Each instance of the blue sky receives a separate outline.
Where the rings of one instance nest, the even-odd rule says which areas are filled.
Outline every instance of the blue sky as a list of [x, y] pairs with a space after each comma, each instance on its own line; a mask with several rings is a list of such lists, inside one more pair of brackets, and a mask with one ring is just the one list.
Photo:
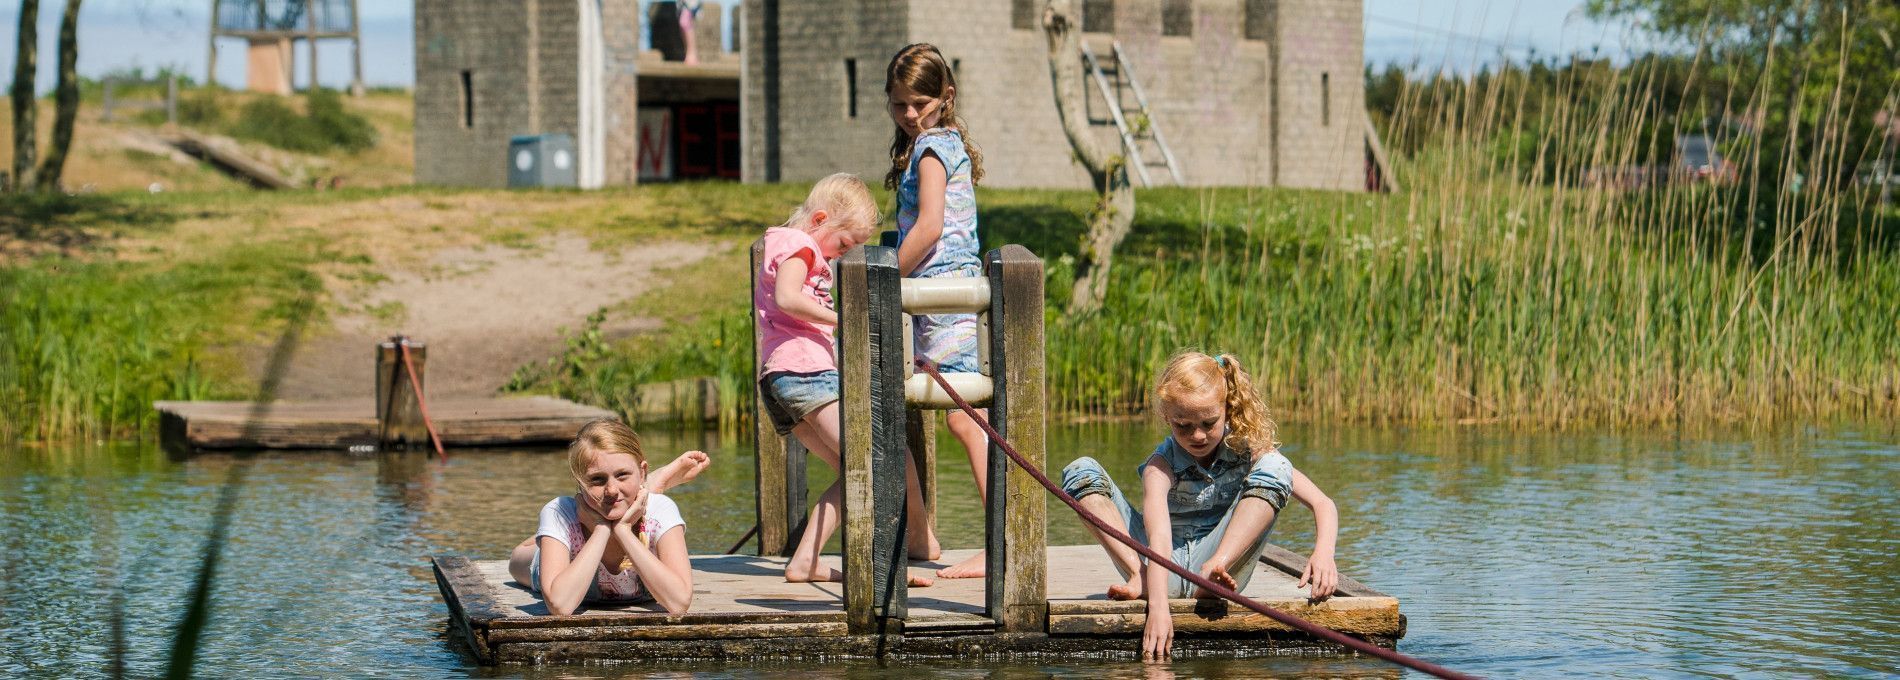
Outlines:
[[[1601, 25], [1581, 16], [1581, 0], [1365, 0], [1367, 61], [1374, 64], [1393, 62], [1464, 70], [1503, 56], [1519, 59], [1534, 49], [1539, 54], [1561, 54], [1598, 49], [1618, 54], [1628, 38], [1621, 27]], [[206, 61], [208, 0], [88, 0], [82, 7], [80, 27], [80, 72], [89, 76], [130, 67], [177, 66], [202, 79]], [[413, 80], [412, 2], [405, 0], [362, 0], [365, 80], [374, 85], [410, 85]], [[40, 90], [52, 87], [57, 25], [62, 2], [41, 0]], [[320, 80], [328, 86], [347, 83], [351, 56], [346, 42], [326, 42], [319, 52]], [[19, 0], [0, 0], [10, 9], [0, 19], [0, 77], [11, 78]], [[226, 83], [241, 83], [244, 76], [243, 42], [230, 39], [220, 44], [219, 80]], [[300, 65], [296, 74], [300, 84], [308, 71]]]

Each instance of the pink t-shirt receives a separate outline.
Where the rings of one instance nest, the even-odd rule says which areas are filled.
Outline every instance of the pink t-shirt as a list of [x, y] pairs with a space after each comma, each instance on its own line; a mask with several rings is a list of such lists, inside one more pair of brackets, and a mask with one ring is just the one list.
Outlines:
[[776, 299], [779, 265], [788, 258], [797, 257], [807, 264], [807, 273], [800, 291], [827, 307], [832, 307], [833, 274], [816, 241], [806, 232], [794, 228], [776, 227], [767, 230], [764, 240], [762, 263], [754, 293], [754, 305], [759, 333], [759, 349], [763, 372], [816, 372], [837, 369], [833, 351], [831, 325], [814, 323], [793, 317], [782, 310]]

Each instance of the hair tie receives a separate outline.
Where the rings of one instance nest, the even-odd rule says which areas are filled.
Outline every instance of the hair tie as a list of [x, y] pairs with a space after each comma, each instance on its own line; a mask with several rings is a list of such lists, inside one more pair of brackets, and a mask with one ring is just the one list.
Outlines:
[[1224, 355], [1218, 356], [1216, 358], [1217, 365], [1222, 368], [1226, 367], [1228, 363]]

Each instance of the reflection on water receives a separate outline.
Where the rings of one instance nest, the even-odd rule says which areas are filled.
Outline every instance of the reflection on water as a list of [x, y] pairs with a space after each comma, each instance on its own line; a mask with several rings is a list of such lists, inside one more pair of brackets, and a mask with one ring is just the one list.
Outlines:
[[[1289, 457], [1333, 496], [1342, 510], [1339, 563], [1350, 574], [1400, 598], [1411, 628], [1400, 649], [1455, 668], [1491, 675], [1819, 674], [1882, 675], [1900, 672], [1900, 489], [1900, 439], [1894, 432], [1841, 430], [1760, 437], [1503, 433], [1465, 430], [1289, 429]], [[1398, 675], [1390, 666], [1364, 659], [1312, 658], [1184, 662], [1161, 667], [1109, 662], [697, 666], [665, 669], [619, 666], [484, 670], [473, 666], [452, 637], [425, 556], [446, 551], [496, 559], [532, 531], [540, 505], [573, 488], [560, 451], [460, 451], [443, 464], [424, 454], [275, 453], [168, 458], [149, 446], [0, 449], [0, 676], [104, 673], [112, 656], [114, 620], [122, 621], [127, 670], [137, 677], [160, 672], [203, 548], [222, 483], [244, 465], [199, 667], [217, 675], [441, 675], [763, 677], [794, 670], [813, 678], [887, 677], [925, 670], [950, 677], [1005, 678], [1083, 675], [1105, 678], [1177, 678]], [[687, 517], [689, 542], [696, 552], [722, 552], [753, 524], [752, 460], [734, 441], [656, 432], [647, 437], [658, 463], [689, 447], [712, 451], [716, 464], [696, 482], [673, 493]], [[1051, 468], [1082, 454], [1102, 459], [1117, 476], [1128, 475], [1159, 437], [1158, 428], [1139, 423], [1051, 431]], [[980, 508], [967, 463], [947, 437], [940, 447], [940, 523], [946, 548], [981, 544]], [[1313, 540], [1310, 513], [1295, 505], [1277, 525], [1275, 542], [1303, 552]], [[1052, 502], [1051, 541], [1088, 542], [1081, 524]], [[833, 474], [814, 460], [813, 495]]]

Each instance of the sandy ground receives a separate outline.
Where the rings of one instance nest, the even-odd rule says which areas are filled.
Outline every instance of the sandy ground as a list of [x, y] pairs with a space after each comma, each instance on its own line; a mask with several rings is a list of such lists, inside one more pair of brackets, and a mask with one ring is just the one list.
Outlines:
[[[596, 252], [583, 237], [559, 234], [526, 249], [497, 246], [455, 247], [436, 252], [419, 270], [385, 272], [389, 279], [351, 291], [332, 291], [344, 312], [334, 317], [330, 329], [309, 336], [300, 345], [278, 396], [288, 400], [366, 397], [373, 395], [374, 343], [398, 332], [427, 343], [426, 391], [431, 396], [475, 396], [491, 394], [506, 383], [517, 367], [553, 356], [562, 348], [561, 328], [578, 329], [590, 313], [640, 295], [663, 280], [658, 270], [692, 263], [707, 254], [704, 245], [682, 242], [663, 242], [617, 252]], [[612, 336], [658, 327], [653, 319], [609, 317], [602, 330]], [[253, 361], [253, 370], [261, 370], [261, 361]]]

